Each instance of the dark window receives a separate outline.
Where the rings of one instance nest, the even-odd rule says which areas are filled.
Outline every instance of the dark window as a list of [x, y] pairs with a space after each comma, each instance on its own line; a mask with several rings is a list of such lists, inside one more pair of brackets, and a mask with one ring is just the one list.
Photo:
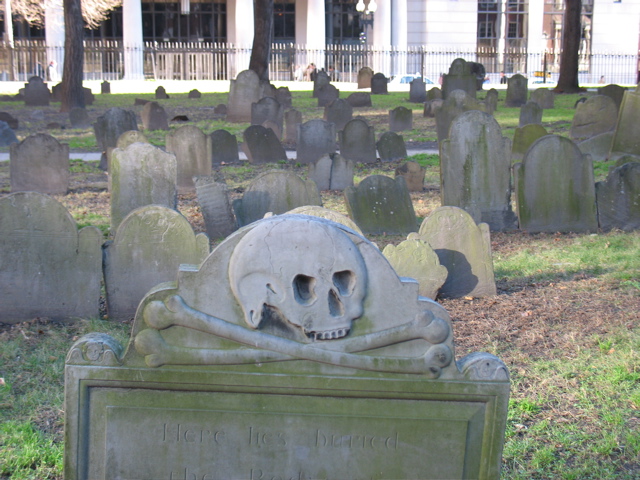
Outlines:
[[294, 0], [274, 0], [273, 29], [273, 39], [277, 42], [295, 42], [295, 5]]
[[356, 0], [327, 0], [325, 5], [326, 19], [326, 40], [327, 44], [356, 44], [360, 43], [361, 35], [364, 31], [359, 12], [356, 9]]

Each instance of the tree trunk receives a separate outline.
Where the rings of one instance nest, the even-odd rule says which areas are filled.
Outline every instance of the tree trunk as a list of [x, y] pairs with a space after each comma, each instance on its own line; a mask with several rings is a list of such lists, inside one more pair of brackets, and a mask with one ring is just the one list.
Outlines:
[[84, 93], [82, 84], [83, 76], [84, 59], [83, 38], [83, 21], [81, 9], [81, 0], [63, 0], [65, 28], [65, 52], [62, 81], [60, 89], [61, 91], [61, 112], [66, 112], [75, 107], [85, 107]]
[[577, 93], [583, 90], [579, 85], [578, 75], [579, 63], [579, 52], [581, 40], [581, 26], [582, 0], [565, 0], [565, 11], [562, 32], [562, 51], [560, 63], [560, 72], [558, 82], [554, 91], [558, 93]]
[[254, 0], [254, 38], [250, 60], [249, 69], [255, 71], [261, 80], [269, 81], [269, 62], [271, 43], [271, 37], [273, 18], [274, 0]]

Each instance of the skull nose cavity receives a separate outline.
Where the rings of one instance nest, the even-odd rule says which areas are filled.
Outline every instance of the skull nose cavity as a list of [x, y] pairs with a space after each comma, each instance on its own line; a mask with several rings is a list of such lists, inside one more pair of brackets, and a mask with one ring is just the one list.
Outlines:
[[344, 310], [344, 306], [340, 299], [336, 293], [332, 288], [329, 292], [328, 297], [329, 312], [332, 317], [340, 317], [344, 316], [345, 311]]
[[302, 274], [295, 275], [293, 282], [293, 290], [296, 302], [302, 305], [310, 305], [315, 302], [316, 298], [315, 289], [316, 279]]

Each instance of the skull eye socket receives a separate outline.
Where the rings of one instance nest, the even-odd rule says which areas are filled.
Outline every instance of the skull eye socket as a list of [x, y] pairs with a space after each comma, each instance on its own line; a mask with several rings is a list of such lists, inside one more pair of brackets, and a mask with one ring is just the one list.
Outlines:
[[356, 280], [354, 272], [347, 270], [333, 273], [333, 284], [337, 289], [341, 296], [349, 296], [353, 291], [355, 286]]
[[293, 281], [293, 289], [296, 301], [300, 304], [305, 305], [310, 305], [316, 300], [315, 289], [315, 285], [316, 281], [315, 278], [300, 274], [297, 274]]

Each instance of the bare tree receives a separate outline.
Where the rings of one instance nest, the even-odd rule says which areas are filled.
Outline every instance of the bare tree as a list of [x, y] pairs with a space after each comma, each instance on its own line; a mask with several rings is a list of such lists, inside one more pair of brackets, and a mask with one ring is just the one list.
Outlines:
[[273, 18], [274, 4], [274, 0], [254, 0], [254, 37], [249, 66], [249, 69], [255, 71], [261, 80], [269, 81], [269, 61], [271, 45], [271, 37]]
[[74, 107], [85, 107], [83, 85], [82, 87], [84, 59], [83, 36], [83, 27], [81, 7], [81, 0], [63, 0], [64, 17], [65, 25], [65, 51], [62, 82], [60, 87], [61, 97], [61, 112], [66, 112], [70, 110]]
[[579, 54], [582, 30], [581, 27], [582, 5], [582, 0], [565, 0], [565, 10], [562, 31], [562, 52], [560, 62], [560, 70], [558, 82], [554, 91], [558, 93], [576, 93], [583, 90], [579, 85], [578, 73], [579, 63]]
[[[122, 4], [122, 0], [84, 0], [81, 5], [82, 17], [86, 26], [93, 29], [99, 26], [103, 21], [107, 19], [111, 11]], [[40, 27], [44, 26], [44, 18], [45, 6], [50, 0], [12, 0], [12, 6], [13, 14], [21, 16], [25, 20], [31, 25]]]

